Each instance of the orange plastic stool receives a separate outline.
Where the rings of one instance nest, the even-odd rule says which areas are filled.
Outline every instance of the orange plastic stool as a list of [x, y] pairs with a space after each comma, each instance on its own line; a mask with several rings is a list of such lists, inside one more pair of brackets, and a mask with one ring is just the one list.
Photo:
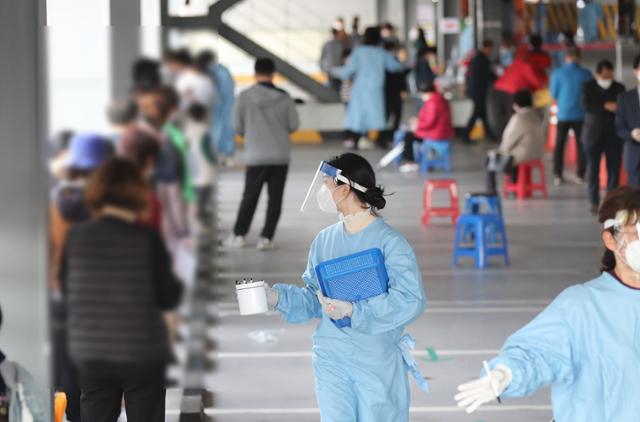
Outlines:
[[[425, 181], [424, 186], [423, 211], [422, 218], [422, 224], [426, 226], [429, 224], [432, 217], [451, 217], [453, 224], [456, 224], [460, 212], [459, 209], [459, 201], [458, 186], [456, 181], [452, 179], [435, 179]], [[433, 207], [433, 194], [435, 190], [448, 190], [449, 194], [450, 202], [450, 207]]]
[[[548, 196], [544, 171], [544, 166], [541, 160], [534, 160], [518, 164], [518, 179], [516, 183], [511, 182], [509, 175], [505, 175], [503, 188], [505, 198], [511, 193], [515, 193], [518, 199], [530, 198], [535, 191], [539, 191], [543, 193], [543, 197], [547, 198]], [[538, 182], [533, 182], [533, 171], [534, 169], [538, 171]]]

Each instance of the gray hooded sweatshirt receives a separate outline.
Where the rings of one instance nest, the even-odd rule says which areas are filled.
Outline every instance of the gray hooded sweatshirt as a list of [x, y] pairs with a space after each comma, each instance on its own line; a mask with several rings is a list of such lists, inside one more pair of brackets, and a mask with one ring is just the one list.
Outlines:
[[242, 92], [238, 97], [235, 104], [233, 120], [236, 133], [244, 137], [245, 151], [245, 162], [248, 166], [271, 165], [285, 165], [289, 163], [290, 157], [290, 142], [289, 135], [299, 128], [299, 120], [294, 101], [287, 93], [271, 85], [259, 83]]

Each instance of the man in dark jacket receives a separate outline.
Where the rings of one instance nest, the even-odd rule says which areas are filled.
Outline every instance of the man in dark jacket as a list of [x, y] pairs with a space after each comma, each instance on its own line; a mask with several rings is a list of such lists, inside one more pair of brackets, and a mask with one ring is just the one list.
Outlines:
[[[618, 96], [615, 123], [616, 131], [618, 135], [624, 142], [624, 165], [629, 177], [629, 185], [634, 186], [640, 186], [640, 89], [636, 87]], [[640, 82], [640, 54], [633, 61], [634, 73]]]
[[623, 144], [615, 132], [615, 113], [617, 105], [617, 96], [624, 92], [624, 86], [617, 82], [613, 81], [613, 64], [607, 60], [601, 60], [596, 67], [596, 78], [585, 83], [583, 89], [582, 102], [586, 112], [582, 134], [582, 141], [585, 146], [588, 169], [588, 190], [591, 212], [598, 213], [600, 183], [599, 178], [600, 160], [603, 153], [605, 154], [607, 170], [607, 192], [618, 186]]
[[477, 119], [481, 119], [488, 137], [495, 139], [487, 119], [486, 99], [487, 93], [493, 82], [494, 78], [490, 58], [493, 48], [493, 42], [489, 39], [485, 39], [482, 45], [482, 49], [478, 51], [470, 62], [466, 84], [466, 94], [473, 102], [473, 111], [466, 128], [463, 140], [470, 143], [469, 135], [473, 128]]

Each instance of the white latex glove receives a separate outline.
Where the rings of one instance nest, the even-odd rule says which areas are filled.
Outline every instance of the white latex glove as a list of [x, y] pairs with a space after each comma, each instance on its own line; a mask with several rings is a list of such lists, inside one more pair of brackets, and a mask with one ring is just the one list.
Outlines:
[[263, 286], [266, 292], [269, 310], [274, 311], [279, 302], [279, 291], [271, 286], [266, 281]]
[[353, 311], [353, 307], [351, 303], [335, 299], [326, 298], [320, 289], [318, 289], [317, 294], [318, 299], [323, 308], [323, 312], [333, 320], [339, 320], [346, 317], [351, 317]]
[[632, 130], [631, 135], [632, 137], [636, 142], [640, 142], [640, 128], [636, 128]]
[[497, 399], [504, 391], [508, 387], [512, 380], [512, 373], [511, 369], [504, 365], [498, 364], [491, 372], [491, 377], [486, 375], [481, 378], [471, 382], [457, 386], [460, 393], [456, 395], [454, 399], [458, 402], [458, 407], [465, 407], [467, 413], [472, 413], [482, 405]]

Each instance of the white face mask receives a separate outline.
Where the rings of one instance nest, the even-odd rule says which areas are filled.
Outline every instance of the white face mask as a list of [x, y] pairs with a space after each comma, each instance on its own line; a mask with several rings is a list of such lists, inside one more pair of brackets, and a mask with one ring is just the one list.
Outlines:
[[611, 86], [613, 81], [610, 79], [596, 79], [597, 83], [601, 88], [606, 90], [607, 89]]
[[[619, 256], [624, 258], [623, 260], [627, 266], [637, 273], [640, 273], [640, 239], [636, 239], [629, 242], [625, 240], [621, 241], [618, 251], [617, 250]], [[636, 224], [636, 229], [640, 231], [640, 224]], [[624, 254], [622, 254], [622, 249], [624, 249]]]
[[325, 212], [332, 213], [338, 213], [336, 202], [334, 200], [330, 189], [325, 185], [327, 184], [322, 184], [316, 195], [317, 202], [320, 209]]

